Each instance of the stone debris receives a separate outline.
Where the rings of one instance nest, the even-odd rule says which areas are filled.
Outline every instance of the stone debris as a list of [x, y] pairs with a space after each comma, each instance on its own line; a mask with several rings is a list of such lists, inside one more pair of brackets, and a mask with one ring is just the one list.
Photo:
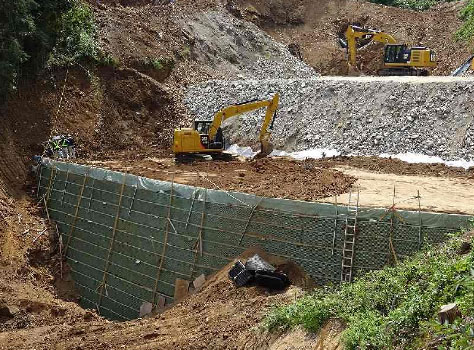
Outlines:
[[[287, 151], [297, 151], [314, 148], [335, 149], [346, 155], [372, 155], [405, 153], [409, 152], [441, 157], [445, 160], [474, 159], [474, 141], [473, 110], [474, 80], [465, 78], [368, 78], [332, 78], [286, 79], [232, 81], [211, 81], [195, 85], [188, 89], [185, 102], [192, 113], [200, 118], [212, 119], [215, 112], [227, 105], [257, 99], [266, 99], [279, 92], [281, 97], [272, 135], [272, 142], [276, 148]], [[243, 145], [257, 144], [259, 131], [263, 116], [262, 110], [228, 120], [224, 132], [231, 142]]]
[[20, 311], [20, 309], [19, 308], [15, 306], [2, 303], [1, 305], [0, 303], [0, 317], [11, 318], [15, 317]]
[[318, 76], [315, 70], [291, 54], [287, 46], [275, 41], [268, 35], [252, 23], [238, 19], [225, 11], [211, 11], [200, 13], [191, 20], [185, 22], [183, 32], [191, 45], [193, 58], [199, 62], [214, 68], [212, 76], [218, 73], [224, 79], [229, 78], [236, 79], [265, 79], [277, 77], [282, 78], [309, 78]]

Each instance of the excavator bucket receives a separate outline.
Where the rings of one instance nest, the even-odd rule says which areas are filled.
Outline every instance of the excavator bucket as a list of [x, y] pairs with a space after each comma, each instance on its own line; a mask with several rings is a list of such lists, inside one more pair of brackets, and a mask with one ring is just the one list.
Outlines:
[[268, 132], [261, 140], [261, 147], [260, 151], [256, 156], [256, 158], [263, 158], [269, 155], [273, 150], [273, 146], [271, 142], [270, 141], [270, 135]]

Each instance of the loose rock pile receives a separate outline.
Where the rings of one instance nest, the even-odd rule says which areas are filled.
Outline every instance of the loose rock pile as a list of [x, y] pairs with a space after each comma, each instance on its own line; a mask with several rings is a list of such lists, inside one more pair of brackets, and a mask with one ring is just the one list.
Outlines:
[[[335, 78], [228, 81], [211, 81], [189, 88], [186, 100], [189, 109], [197, 116], [210, 119], [217, 110], [230, 104], [256, 99], [270, 98], [275, 92], [280, 92], [281, 100], [272, 136], [275, 146], [280, 149], [291, 151], [313, 148], [335, 149], [345, 154], [365, 155], [394, 154], [411, 152], [440, 157], [446, 160], [474, 159], [474, 136], [473, 115], [474, 79], [452, 78]], [[246, 144], [255, 144], [264, 112], [259, 111], [242, 117], [231, 119], [225, 131], [233, 143]]]
[[197, 14], [194, 19], [187, 21], [184, 25], [183, 31], [189, 42], [192, 56], [196, 60], [214, 68], [212, 76], [221, 75], [223, 79], [228, 78], [256, 79], [281, 78], [308, 78], [317, 76], [315, 70], [305, 64], [290, 53], [285, 45], [278, 43], [252, 23], [240, 20], [226, 12], [211, 11]]

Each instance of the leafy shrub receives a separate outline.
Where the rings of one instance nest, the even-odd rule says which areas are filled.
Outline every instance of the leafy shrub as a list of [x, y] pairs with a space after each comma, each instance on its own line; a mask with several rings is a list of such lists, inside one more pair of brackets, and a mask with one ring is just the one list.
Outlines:
[[109, 64], [116, 63], [113, 59], [103, 54], [99, 49], [96, 39], [96, 30], [93, 14], [90, 8], [80, 0], [5, 0], [0, 2], [0, 104], [4, 101], [8, 92], [16, 89], [20, 77], [26, 77], [33, 76], [43, 69], [45, 65], [64, 65], [78, 63], [83, 60], [91, 60], [96, 63]]
[[50, 59], [48, 65], [66, 65], [78, 63], [85, 60], [100, 62], [102, 57], [96, 38], [96, 27], [92, 11], [89, 6], [78, 0], [73, 2], [73, 6], [66, 12], [62, 16], [59, 22], [59, 29], [57, 42]]
[[17, 0], [13, 1], [2, 1], [0, 4], [0, 98], [5, 96], [8, 91], [14, 89], [17, 83], [20, 66], [30, 57], [23, 47], [25, 40], [36, 28], [33, 15], [33, 11], [37, 8], [37, 4], [31, 0]]
[[143, 59], [143, 63], [145, 67], [153, 69], [157, 71], [160, 71], [166, 68], [166, 69], [170, 68], [171, 69], [173, 68], [175, 63], [173, 59], [169, 58], [153, 58], [147, 57]]
[[474, 35], [474, 0], [470, 0], [462, 10], [460, 14], [461, 18], [464, 22], [461, 28], [457, 32], [455, 37], [459, 40], [470, 41]]
[[[370, 272], [353, 283], [334, 287], [327, 287], [306, 295], [290, 305], [278, 307], [271, 311], [264, 321], [264, 325], [268, 330], [287, 329], [300, 325], [311, 331], [317, 331], [331, 318], [341, 319], [347, 326], [342, 336], [346, 349], [396, 349], [408, 348], [420, 333], [420, 327], [436, 316], [436, 312], [441, 305], [454, 301], [458, 303], [463, 315], [474, 316], [474, 250], [469, 254], [459, 256], [456, 252], [461, 241], [456, 238], [438, 250], [428, 249], [394, 267], [388, 267], [380, 271]], [[468, 328], [459, 327], [461, 334], [470, 334]], [[465, 341], [461, 336], [460, 344]], [[474, 342], [473, 336], [470, 341]]]

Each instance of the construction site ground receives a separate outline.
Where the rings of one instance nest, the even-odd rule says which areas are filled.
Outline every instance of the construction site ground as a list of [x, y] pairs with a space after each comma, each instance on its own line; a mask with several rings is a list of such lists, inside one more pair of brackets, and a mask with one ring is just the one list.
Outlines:
[[[350, 187], [360, 189], [360, 206], [389, 208], [395, 200], [397, 209], [420, 210], [451, 213], [474, 214], [474, 193], [470, 190], [474, 184], [474, 170], [449, 167], [442, 164], [411, 164], [399, 160], [374, 157], [339, 157], [316, 160], [297, 161], [284, 158], [276, 158], [249, 160], [241, 158], [228, 162], [196, 161], [191, 164], [176, 163], [172, 157], [150, 157], [140, 160], [123, 160], [87, 161], [83, 163], [112, 170], [130, 173], [149, 178], [207, 188], [248, 193], [261, 196], [334, 203], [334, 195], [338, 195], [337, 201], [341, 204], [347, 204]], [[417, 200], [418, 190], [421, 198]]]
[[[398, 160], [373, 157], [335, 158], [297, 162], [287, 159], [266, 159], [253, 161], [209, 162], [175, 165], [169, 151], [173, 128], [188, 125], [192, 118], [183, 101], [187, 87], [211, 79], [245, 79], [235, 74], [245, 62], [239, 62], [239, 56], [232, 56], [222, 72], [200, 58], [212, 56], [220, 38], [209, 36], [209, 51], [202, 50], [205, 45], [193, 47], [193, 40], [184, 34], [182, 24], [203, 16], [201, 12], [230, 10], [238, 16], [251, 21], [282, 44], [298, 43], [302, 49], [303, 59], [321, 75], [346, 75], [345, 52], [337, 43], [339, 31], [344, 25], [355, 22], [389, 32], [408, 44], [429, 46], [437, 52], [440, 64], [433, 75], [447, 75], [470, 55], [469, 45], [451, 39], [462, 22], [458, 15], [464, 1], [442, 3], [431, 10], [420, 12], [382, 6], [359, 0], [318, 1], [308, 0], [238, 0], [234, 1], [190, 0], [167, 1], [89, 0], [96, 17], [99, 41], [102, 48], [119, 62], [118, 67], [94, 67], [56, 68], [33, 80], [23, 81], [0, 113], [0, 349], [211, 349], [342, 349], [340, 338], [343, 325], [331, 321], [317, 336], [298, 329], [284, 334], [263, 334], [259, 328], [262, 318], [273, 305], [294, 300], [302, 291], [301, 286], [293, 286], [282, 294], [270, 294], [255, 287], [235, 289], [226, 276], [228, 267], [209, 279], [204, 288], [163, 313], [143, 319], [122, 323], [107, 321], [93, 311], [80, 308], [66, 265], [61, 269], [56, 228], [48, 222], [46, 214], [35, 196], [35, 182], [30, 172], [31, 158], [43, 151], [42, 143], [53, 135], [70, 133], [77, 139], [81, 163], [189, 185], [291, 199], [334, 202], [334, 194], [342, 204], [350, 187], [360, 185], [361, 205], [388, 207], [392, 205], [395, 185], [397, 208], [418, 210], [418, 201], [412, 199], [420, 190], [422, 210], [474, 214], [474, 171], [434, 164], [408, 164]], [[382, 45], [370, 44], [359, 51], [359, 74], [373, 75], [380, 63]], [[146, 58], [174, 59], [174, 68], [156, 71], [144, 64]], [[271, 79], [279, 74], [263, 72]], [[438, 78], [441, 83], [453, 78]]]
[[[311, 284], [310, 278], [295, 265], [280, 258], [270, 256], [258, 249], [249, 249], [238, 258], [245, 259], [257, 253], [269, 262], [286, 272], [295, 284], [282, 293], [273, 293], [257, 286], [236, 288], [228, 278], [228, 271], [233, 263], [225, 267], [219, 272], [209, 278], [202, 289], [187, 297], [160, 315], [150, 316], [136, 321], [119, 323], [96, 320], [88, 314], [81, 320], [66, 323], [0, 333], [0, 349], [33, 349], [40, 350], [55, 349], [59, 350], [86, 349], [94, 350], [117, 349], [161, 349], [165, 350], [184, 349], [194, 350], [203, 349], [282, 349], [280, 346], [294, 342], [298, 346], [312, 347], [318, 344], [326, 349], [339, 349], [339, 333], [342, 327], [336, 322], [332, 322], [325, 327], [325, 332], [317, 337], [302, 331], [298, 331], [287, 334], [266, 334], [257, 328], [267, 311], [276, 304], [287, 303], [301, 295], [304, 289]], [[277, 341], [280, 336], [284, 338], [283, 342]], [[283, 349], [294, 349], [291, 346]]]

